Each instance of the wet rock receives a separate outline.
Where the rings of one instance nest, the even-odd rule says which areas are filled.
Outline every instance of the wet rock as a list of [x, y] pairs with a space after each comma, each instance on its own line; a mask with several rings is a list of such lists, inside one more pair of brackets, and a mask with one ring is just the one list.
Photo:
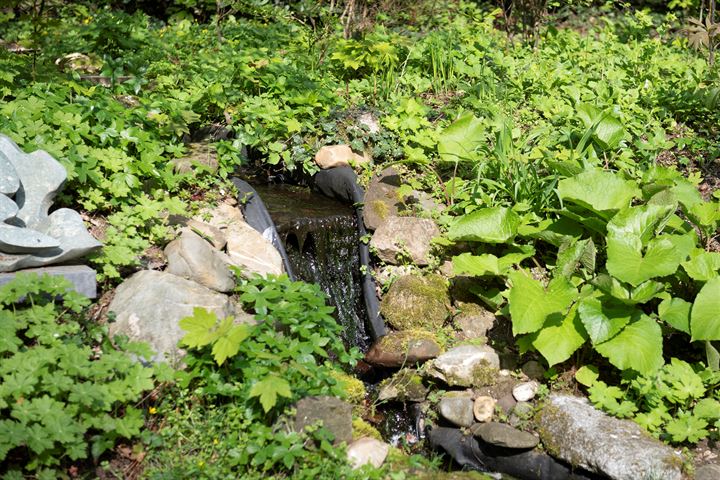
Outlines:
[[376, 439], [368, 437], [363, 437], [350, 444], [347, 449], [347, 454], [350, 464], [356, 469], [364, 465], [369, 464], [376, 468], [381, 467], [389, 452], [390, 445], [386, 443]]
[[519, 402], [526, 402], [534, 398], [539, 388], [539, 383], [535, 381], [530, 381], [519, 384], [512, 389], [513, 397]]
[[283, 267], [282, 258], [274, 246], [252, 227], [243, 222], [235, 224], [226, 231], [227, 243], [226, 248], [230, 263], [241, 268], [243, 276], [247, 277], [255, 273], [262, 275], [283, 273]]
[[460, 313], [454, 317], [453, 322], [459, 331], [457, 336], [458, 340], [470, 340], [485, 337], [487, 333], [494, 325], [496, 318], [494, 314], [478, 304], [470, 303], [460, 303]]
[[479, 396], [474, 400], [473, 407], [473, 414], [475, 418], [478, 422], [488, 422], [493, 418], [495, 409], [496, 401], [494, 398], [487, 396]]
[[[186, 227], [212, 244], [215, 249], [221, 250], [225, 247], [227, 240], [223, 232], [217, 227], [205, 222], [195, 219], [188, 218], [181, 215], [170, 215], [168, 221], [170, 225], [178, 225]], [[242, 221], [242, 217], [240, 217], [240, 221]]]
[[449, 385], [466, 387], [483, 385], [495, 382], [499, 366], [499, 358], [493, 349], [486, 345], [479, 346], [475, 345], [462, 345], [448, 351], [432, 361], [428, 369], [429, 374], [444, 381]]
[[344, 442], [349, 444], [352, 440], [352, 406], [348, 403], [341, 400], [335, 397], [327, 396], [312, 396], [301, 399], [297, 404], [296, 409], [295, 427], [296, 431], [301, 431], [306, 427], [319, 422], [334, 435], [334, 444], [338, 445]]
[[545, 368], [537, 361], [532, 360], [525, 363], [521, 368], [522, 372], [529, 378], [533, 380], [540, 381], [544, 379], [545, 372]]
[[180, 320], [193, 314], [194, 308], [201, 307], [216, 314], [221, 319], [235, 314], [235, 308], [228, 297], [194, 282], [169, 273], [147, 270], [136, 273], [119, 286], [108, 310], [116, 313], [116, 320], [109, 324], [110, 335], [124, 334], [134, 341], [147, 342], [157, 354], [149, 360], [157, 362], [166, 360], [175, 365], [179, 364], [184, 352], [178, 347], [178, 343], [186, 333], [179, 325]]
[[421, 329], [436, 330], [442, 327], [449, 313], [448, 308], [450, 301], [445, 280], [439, 275], [432, 274], [424, 277], [412, 275], [403, 276], [394, 282], [384, 297], [381, 306], [381, 313], [389, 325], [398, 330]]
[[235, 279], [228, 267], [223, 255], [202, 238], [188, 229], [183, 229], [179, 238], [169, 243], [164, 250], [168, 263], [166, 272], [191, 280], [219, 292], [230, 292], [235, 286]]
[[412, 217], [397, 217], [391, 216], [377, 228], [370, 243], [370, 247], [374, 249], [380, 259], [391, 264], [401, 263], [401, 259], [408, 258], [417, 265], [422, 266], [428, 265], [430, 260], [431, 240], [436, 237], [440, 236], [440, 231], [432, 220]]
[[438, 402], [438, 410], [441, 416], [455, 425], [461, 427], [470, 427], [474, 422], [473, 408], [474, 404], [470, 395], [461, 393], [449, 392]]
[[696, 469], [695, 474], [695, 480], [716, 480], [720, 479], [720, 465], [714, 464], [708, 464], [700, 466]]
[[470, 429], [474, 436], [480, 438], [484, 441], [491, 444], [502, 447], [516, 449], [531, 449], [538, 445], [539, 439], [530, 433], [522, 431], [505, 424], [497, 422], [489, 422], [475, 425]]
[[344, 144], [332, 145], [324, 146], [318, 150], [315, 156], [315, 163], [322, 169], [351, 166], [351, 164], [358, 165], [368, 162], [364, 157], [353, 152], [349, 146]]
[[402, 369], [390, 378], [389, 378], [380, 383], [378, 394], [378, 401], [420, 402], [424, 400], [428, 393], [428, 389], [423, 385], [421, 376], [413, 369]]
[[186, 146], [189, 152], [184, 157], [172, 159], [170, 163], [173, 167], [176, 173], [185, 174], [190, 173], [197, 168], [208, 171], [212, 173], [216, 172], [219, 166], [216, 148], [213, 144], [207, 143], [191, 143]]
[[684, 459], [670, 447], [651, 437], [638, 425], [630, 420], [621, 420], [610, 416], [594, 408], [586, 399], [565, 395], [551, 395], [537, 417], [541, 439], [546, 449], [550, 454], [571, 464], [588, 470], [606, 475], [614, 480], [628, 480], [642, 478], [651, 478], [661, 480], [680, 480], [682, 476], [681, 469]]
[[371, 230], [376, 230], [384, 221], [393, 216], [397, 216], [403, 205], [398, 193], [398, 187], [402, 184], [398, 172], [392, 166], [383, 170], [379, 175], [372, 178], [366, 192], [364, 202], [363, 215], [365, 226]]
[[365, 361], [370, 364], [374, 365], [394, 368], [424, 362], [440, 355], [441, 350], [432, 333], [422, 331], [400, 331], [391, 332], [377, 340], [366, 354]]

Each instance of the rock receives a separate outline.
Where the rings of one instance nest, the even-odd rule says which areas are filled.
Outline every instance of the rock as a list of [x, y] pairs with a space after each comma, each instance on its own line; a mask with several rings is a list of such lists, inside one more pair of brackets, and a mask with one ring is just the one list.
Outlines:
[[62, 71], [75, 71], [87, 74], [96, 74], [100, 72], [102, 67], [103, 61], [93, 54], [89, 55], [77, 52], [74, 52], [66, 55], [60, 58], [56, 59], [55, 63]]
[[189, 280], [164, 272], [146, 270], [136, 273], [119, 286], [108, 310], [116, 314], [115, 322], [109, 324], [110, 335], [123, 334], [128, 336], [131, 340], [147, 342], [157, 354], [149, 360], [156, 362], [167, 360], [174, 365], [178, 365], [184, 353], [177, 345], [186, 332], [179, 326], [179, 320], [193, 315], [193, 308], [200, 307], [214, 313], [221, 319], [235, 314], [235, 309], [228, 297]]
[[216, 228], [227, 237], [229, 230], [238, 225], [245, 223], [244, 217], [241, 210], [235, 205], [233, 205], [226, 201], [217, 205], [217, 207], [201, 210], [198, 218], [194, 218], [199, 221], [203, 221]]
[[213, 173], [217, 171], [219, 165], [215, 146], [209, 143], [191, 143], [187, 145], [188, 150], [188, 154], [183, 157], [170, 160], [170, 164], [173, 165], [175, 172], [181, 174], [193, 172], [196, 167]]
[[376, 283], [383, 285], [392, 283], [400, 277], [413, 274], [418, 275], [423, 275], [419, 268], [413, 265], [402, 265], [398, 266], [394, 265], [385, 265], [377, 268], [377, 270], [373, 273]]
[[181, 236], [167, 245], [164, 251], [168, 264], [166, 272], [191, 280], [219, 292], [230, 292], [235, 286], [235, 280], [224, 259], [223, 255], [202, 238], [186, 228], [181, 231]]
[[716, 480], [720, 479], [720, 465], [714, 464], [706, 464], [697, 468], [695, 472], [695, 480]]
[[544, 380], [545, 369], [538, 361], [532, 360], [525, 363], [521, 368], [522, 372], [529, 378], [533, 380], [540, 381]]
[[392, 216], [397, 216], [402, 207], [402, 203], [398, 193], [398, 187], [402, 184], [398, 172], [392, 167], [384, 169], [378, 176], [372, 178], [366, 192], [364, 201], [363, 216], [364, 222], [367, 228], [371, 230], [375, 230], [388, 218]]
[[614, 480], [631, 480], [641, 478], [651, 478], [659, 480], [681, 480], [684, 458], [670, 447], [651, 437], [637, 424], [630, 420], [623, 420], [612, 417], [596, 409], [585, 399], [567, 395], [551, 395], [536, 417], [542, 442], [550, 454], [571, 464], [598, 473], [603, 474]]
[[469, 395], [458, 395], [451, 392], [443, 397], [438, 404], [438, 410], [441, 416], [455, 425], [461, 427], [470, 427], [474, 422], [474, 405], [473, 401]]
[[440, 275], [432, 274], [423, 277], [411, 275], [401, 277], [393, 283], [383, 299], [381, 305], [381, 313], [389, 325], [398, 330], [425, 329], [433, 331], [442, 327], [449, 313], [448, 309], [450, 301], [445, 281]]
[[432, 333], [421, 331], [400, 331], [398, 332], [391, 332], [377, 340], [371, 347], [365, 357], [365, 361], [372, 365], [395, 368], [424, 362], [440, 355], [441, 350]]
[[512, 394], [515, 399], [519, 402], [526, 402], [534, 398], [539, 388], [539, 383], [535, 381], [530, 381], [519, 384], [513, 388]]
[[341, 400], [335, 397], [327, 396], [311, 396], [301, 399], [296, 406], [296, 410], [295, 427], [296, 431], [301, 431], [306, 427], [319, 422], [334, 435], [334, 445], [338, 445], [344, 442], [349, 444], [352, 440], [352, 406], [348, 403]]
[[243, 276], [247, 277], [255, 273], [262, 275], [272, 274], [281, 275], [284, 270], [281, 256], [274, 246], [258, 232], [246, 223], [235, 223], [227, 232], [227, 253], [230, 263], [241, 268]]
[[412, 193], [404, 198], [405, 203], [414, 211], [417, 213], [428, 212], [426, 213], [440, 212], [444, 210], [445, 206], [437, 202], [431, 195], [426, 192], [413, 190]]
[[0, 150], [0, 194], [11, 196], [20, 188], [20, 180], [13, 165], [2, 150]]
[[[63, 265], [61, 266], [50, 266], [28, 269], [23, 269], [22, 273], [34, 273], [41, 275], [60, 276], [72, 283], [73, 290], [80, 294], [92, 299], [96, 298], [97, 294], [96, 271], [87, 266], [81, 265]], [[19, 272], [12, 272], [8, 273], [0, 273], [0, 286], [9, 282], [15, 278]]]
[[380, 402], [386, 401], [415, 402], [420, 402], [424, 400], [429, 390], [422, 384], [422, 378], [418, 375], [416, 370], [407, 368], [399, 371], [391, 377], [385, 380], [379, 385], [378, 400]]
[[498, 399], [497, 404], [500, 407], [504, 413], [509, 414], [517, 406], [517, 402], [511, 393], [502, 396]]
[[488, 422], [493, 418], [495, 410], [496, 401], [494, 398], [487, 396], [480, 396], [475, 399], [473, 406], [473, 414], [475, 418], [478, 422]]
[[[186, 227], [212, 244], [215, 249], [221, 250], [225, 247], [227, 240], [223, 232], [217, 227], [196, 219], [192, 219], [179, 215], [169, 215], [168, 222], [172, 225], [180, 225]], [[240, 221], [242, 221], [242, 216], [240, 216]]]
[[475, 385], [479, 386], [495, 382], [499, 365], [499, 358], [493, 349], [486, 345], [479, 346], [475, 345], [464, 345], [453, 348], [432, 361], [427, 373], [444, 381], [451, 386], [469, 387]]
[[322, 169], [326, 169], [340, 167], [351, 166], [351, 162], [356, 165], [365, 163], [367, 161], [364, 157], [354, 153], [348, 145], [341, 144], [339, 145], [334, 145], [324, 146], [315, 154], [315, 163]]
[[[10, 190], [14, 189], [14, 178], [18, 177], [19, 185], [13, 200], [3, 194], [2, 207], [2, 240], [0, 247], [0, 272], [8, 272], [31, 267], [36, 267], [68, 261], [81, 257], [102, 245], [87, 232], [81, 217], [77, 212], [64, 208], [59, 209], [48, 215], [54, 199], [64, 183], [67, 175], [63, 166], [44, 151], [37, 151], [26, 155], [8, 136], [0, 135], [0, 156], [13, 167], [7, 175], [3, 172], [5, 189]], [[14, 203], [17, 209], [8, 204], [8, 200]]]
[[385, 460], [389, 452], [390, 445], [386, 443], [376, 439], [368, 437], [363, 437], [350, 444], [347, 449], [347, 455], [349, 463], [356, 469], [368, 463], [376, 468], [380, 468]]
[[488, 443], [502, 447], [516, 449], [531, 449], [536, 447], [539, 443], [539, 439], [530, 433], [522, 431], [505, 424], [497, 422], [489, 422], [475, 425], [470, 429], [474, 436], [479, 438]]
[[513, 415], [516, 415], [520, 419], [525, 420], [529, 419], [533, 416], [535, 408], [533, 404], [528, 402], [518, 402], [513, 409]]
[[368, 133], [372, 134], [376, 134], [380, 131], [380, 127], [377, 119], [371, 112], [367, 112], [360, 115], [357, 120], [357, 124], [361, 125], [367, 129]]
[[16, 216], [17, 212], [19, 211], [19, 207], [15, 203], [14, 201], [4, 194], [0, 193], [0, 222], [3, 222], [8, 219]]
[[380, 259], [391, 264], [397, 264], [404, 258], [410, 258], [415, 265], [423, 266], [428, 265], [430, 261], [431, 239], [440, 236], [440, 231], [432, 220], [409, 217], [397, 217], [393, 216], [388, 218], [375, 230], [369, 246], [374, 249]]
[[461, 311], [454, 317], [453, 322], [459, 331], [457, 336], [458, 340], [468, 340], [481, 338], [485, 337], [487, 333], [494, 325], [496, 318], [494, 314], [478, 304], [472, 303], [459, 303]]

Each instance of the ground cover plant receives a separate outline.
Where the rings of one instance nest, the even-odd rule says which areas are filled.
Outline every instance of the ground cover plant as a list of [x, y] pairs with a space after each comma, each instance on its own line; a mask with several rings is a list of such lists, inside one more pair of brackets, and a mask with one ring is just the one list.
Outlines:
[[[345, 4], [180, 1], [172, 2], [0, 2], [0, 129], [27, 151], [44, 148], [67, 168], [69, 181], [59, 202], [82, 211], [106, 246], [92, 261], [106, 290], [140, 267], [170, 238], [169, 215], [188, 212], [233, 192], [226, 179], [239, 167], [252, 165], [269, 174], [315, 171], [314, 154], [321, 145], [344, 142], [373, 158], [374, 166], [403, 165], [414, 182], [449, 207], [439, 218], [455, 273], [479, 278], [478, 298], [510, 322], [519, 353], [537, 352], [551, 368], [549, 376], [572, 371], [595, 404], [612, 414], [633, 419], [664, 441], [684, 445], [718, 437], [720, 310], [719, 79], [713, 56], [717, 45], [717, 18], [699, 7], [716, 2], [674, 1], [660, 7], [652, 2], [505, 2], [501, 10], [492, 2], [408, 2], [353, 10]], [[358, 357], [343, 347], [318, 289], [281, 278], [242, 283], [237, 294], [260, 323], [242, 327], [199, 311], [184, 323], [189, 368], [175, 378], [138, 365], [86, 321], [85, 302], [70, 295], [50, 302], [64, 288], [46, 279], [30, 285], [27, 280], [1, 290], [0, 409], [7, 413], [0, 424], [0, 461], [10, 477], [66, 475], [68, 465], [90, 466], [121, 440], [133, 439], [146, 454], [148, 478], [196, 475], [214, 479], [244, 471], [248, 476], [402, 478], [398, 471], [352, 471], [325, 431], [289, 432], [290, 405], [308, 394], [346, 395], [348, 388], [337, 376]], [[179, 171], [174, 161], [190, 154], [194, 135], [208, 125], [227, 130], [228, 136], [209, 139], [218, 155], [215, 168], [195, 163], [190, 171]], [[380, 131], [357, 125], [355, 112], [376, 115]], [[88, 388], [91, 413], [80, 414], [78, 384]], [[156, 388], [169, 400], [142, 404], [143, 394]], [[74, 368], [48, 358], [72, 356]], [[43, 422], [38, 415], [49, 410], [57, 413]], [[236, 434], [222, 436], [229, 424]], [[517, 9], [532, 3], [532, 12]]]

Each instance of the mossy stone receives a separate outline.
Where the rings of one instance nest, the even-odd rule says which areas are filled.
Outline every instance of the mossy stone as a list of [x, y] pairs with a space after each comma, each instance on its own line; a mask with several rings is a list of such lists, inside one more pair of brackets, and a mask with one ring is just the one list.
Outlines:
[[408, 330], [415, 329], [436, 330], [441, 328], [448, 316], [450, 300], [446, 283], [442, 276], [435, 274], [425, 276], [405, 275], [394, 282], [383, 299], [381, 306], [381, 313], [389, 325], [398, 330]]

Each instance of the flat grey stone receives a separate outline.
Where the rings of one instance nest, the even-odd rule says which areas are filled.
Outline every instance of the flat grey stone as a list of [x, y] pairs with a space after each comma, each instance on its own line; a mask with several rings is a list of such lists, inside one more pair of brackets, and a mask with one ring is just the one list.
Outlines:
[[619, 480], [633, 480], [643, 478], [652, 478], [658, 480], [681, 480], [684, 458], [670, 447], [651, 437], [637, 424], [630, 420], [623, 420], [612, 417], [591, 406], [586, 399], [567, 395], [550, 395], [538, 416], [538, 430], [545, 449], [553, 456], [590, 471], [603, 474], [612, 479]]
[[[38, 268], [27, 269], [20, 271], [23, 273], [36, 273], [39, 275], [47, 274], [51, 276], [61, 276], [70, 281], [73, 285], [74, 290], [78, 293], [92, 299], [96, 298], [97, 294], [96, 271], [89, 267], [84, 265], [63, 265], [61, 266], [50, 266]], [[4, 285], [14, 279], [19, 272], [12, 272], [8, 273], [0, 273], [0, 285]]]
[[0, 251], [7, 253], [36, 253], [59, 247], [60, 243], [51, 237], [29, 228], [23, 228], [0, 223]]
[[6, 154], [0, 151], [0, 194], [8, 195], [12, 195], [20, 188], [20, 181], [15, 168], [8, 158]]
[[432, 220], [419, 218], [390, 216], [379, 225], [372, 237], [370, 245], [380, 259], [389, 264], [397, 264], [404, 257], [408, 257], [417, 265], [422, 266], [427, 265], [430, 261], [431, 239], [440, 236], [440, 231]]
[[13, 200], [4, 194], [0, 193], [0, 222], [4, 222], [6, 220], [10, 218], [15, 217], [19, 209]]
[[480, 438], [484, 441], [491, 444], [503, 447], [517, 449], [531, 449], [538, 445], [539, 439], [530, 433], [522, 431], [505, 424], [497, 422], [489, 422], [475, 425], [471, 429], [473, 435]]
[[319, 422], [335, 436], [334, 444], [338, 445], [343, 442], [348, 443], [352, 442], [352, 405], [335, 397], [327, 396], [312, 396], [301, 399], [296, 406], [296, 412], [295, 427], [296, 431], [301, 431], [306, 427]]
[[438, 410], [442, 417], [459, 427], [470, 427], [474, 422], [474, 416], [473, 411], [474, 403], [470, 396], [445, 395], [438, 404]]
[[166, 272], [194, 281], [219, 292], [230, 292], [235, 286], [234, 277], [219, 251], [214, 249], [208, 242], [190, 230], [186, 228], [181, 231], [181, 236], [167, 245], [164, 251], [168, 262]]
[[110, 335], [124, 334], [134, 341], [147, 342], [156, 353], [150, 360], [157, 362], [166, 360], [174, 365], [178, 365], [185, 352], [178, 347], [178, 343], [186, 333], [179, 325], [180, 320], [193, 314], [194, 308], [200, 307], [216, 314], [221, 319], [232, 315], [238, 320], [235, 307], [227, 296], [212, 290], [195, 282], [164, 272], [146, 270], [136, 273], [119, 286], [109, 307], [110, 311], [116, 314], [115, 322], [109, 324]]
[[695, 474], [695, 480], [716, 480], [720, 479], [720, 465], [714, 464], [706, 464], [697, 468]]

